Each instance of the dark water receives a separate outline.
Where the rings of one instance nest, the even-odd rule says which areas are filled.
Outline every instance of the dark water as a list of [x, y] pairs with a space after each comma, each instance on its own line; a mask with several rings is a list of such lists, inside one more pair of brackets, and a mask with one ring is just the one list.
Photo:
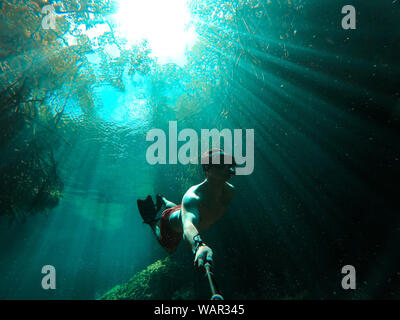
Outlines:
[[[95, 299], [115, 285], [124, 283], [133, 275], [158, 259], [167, 256], [137, 212], [136, 199], [160, 193], [178, 204], [187, 188], [202, 181], [202, 171], [195, 165], [149, 165], [146, 161], [146, 133], [153, 128], [168, 130], [168, 121], [178, 121], [178, 129], [191, 128], [200, 134], [201, 129], [254, 129], [254, 172], [247, 176], [236, 176], [230, 181], [238, 190], [227, 214], [202, 236], [214, 250], [216, 272], [227, 298], [262, 299], [398, 299], [400, 295], [399, 241], [400, 229], [398, 194], [400, 173], [399, 121], [400, 117], [399, 75], [400, 5], [391, 1], [351, 1], [357, 12], [356, 30], [343, 30], [341, 9], [347, 1], [207, 1], [192, 1], [191, 8], [200, 41], [187, 54], [186, 65], [158, 64], [144, 53], [129, 58], [104, 58], [101, 44], [89, 53], [70, 52], [71, 57], [80, 56], [84, 63], [75, 78], [59, 82], [59, 74], [67, 74], [76, 64], [58, 69], [48, 67], [50, 59], [60, 47], [49, 49], [47, 42], [34, 45], [23, 37], [23, 24], [15, 25], [17, 15], [9, 5], [12, 1], [2, 3], [1, 100], [1, 149], [0, 299]], [[24, 212], [39, 202], [26, 196], [35, 187], [20, 177], [34, 172], [33, 179], [51, 195], [58, 187], [62, 195], [56, 206], [50, 206], [50, 200], [41, 200], [47, 211], [32, 215]], [[52, 264], [57, 270], [57, 290], [41, 289], [41, 267]], [[341, 285], [343, 265], [353, 265], [357, 272], [357, 289], [345, 291]], [[37, 153], [44, 172], [14, 164]], [[52, 151], [61, 187], [50, 179], [47, 159]], [[192, 263], [186, 247], [182, 244], [174, 258]], [[72, 17], [81, 24], [88, 21], [86, 15]], [[27, 141], [35, 141], [36, 149], [23, 148]], [[44, 116], [43, 103], [49, 107], [50, 117]], [[9, 209], [8, 200], [13, 199], [13, 208], [21, 207], [26, 210]], [[18, 179], [4, 178], [11, 171]], [[111, 38], [110, 43], [121, 44], [119, 38]], [[26, 103], [42, 96], [45, 101]], [[29, 67], [32, 55], [36, 60], [34, 67]], [[31, 30], [40, 21], [33, 20]]]

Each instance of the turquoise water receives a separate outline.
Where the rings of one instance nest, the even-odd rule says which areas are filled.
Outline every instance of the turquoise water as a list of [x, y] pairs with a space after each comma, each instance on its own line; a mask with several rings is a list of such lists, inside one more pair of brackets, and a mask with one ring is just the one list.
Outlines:
[[[357, 12], [357, 29], [345, 30], [341, 27], [343, 1], [252, 1], [189, 1], [192, 23], [197, 35], [196, 41], [175, 57], [152, 56], [151, 41], [125, 47], [125, 34], [118, 34], [118, 3], [99, 1], [87, 10], [98, 12], [92, 15], [64, 1], [53, 2], [60, 17], [56, 22], [65, 35], [41, 29], [37, 5], [27, 1], [1, 2], [1, 103], [0, 176], [0, 299], [95, 299], [159, 259], [167, 256], [137, 212], [136, 199], [160, 193], [178, 204], [187, 188], [205, 179], [198, 165], [169, 164], [152, 166], [146, 160], [147, 132], [156, 127], [168, 132], [169, 121], [177, 121], [179, 130], [191, 127], [200, 135], [201, 129], [254, 129], [254, 172], [247, 176], [234, 176], [231, 181], [237, 191], [228, 213], [203, 236], [213, 249], [219, 282], [227, 298], [262, 299], [367, 299], [400, 297], [398, 244], [400, 227], [397, 194], [400, 169], [399, 120], [400, 114], [398, 50], [400, 5], [391, 1], [351, 1]], [[346, 291], [341, 288], [341, 268], [349, 263], [357, 269], [357, 291]], [[53, 264], [57, 272], [57, 290], [42, 290], [41, 267]], [[192, 264], [186, 245], [182, 244], [172, 258], [182, 263]], [[93, 25], [107, 25], [106, 21], [113, 26], [113, 34], [106, 37]], [[77, 37], [74, 28], [84, 24], [94, 35]], [[171, 20], [160, 20], [160, 31]], [[19, 8], [28, 8], [23, 21]], [[69, 15], [62, 15], [63, 11], [76, 11]]]

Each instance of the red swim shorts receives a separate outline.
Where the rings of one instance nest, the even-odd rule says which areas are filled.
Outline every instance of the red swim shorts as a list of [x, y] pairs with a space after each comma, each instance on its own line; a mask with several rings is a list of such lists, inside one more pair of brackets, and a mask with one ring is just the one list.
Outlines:
[[181, 205], [176, 206], [171, 208], [169, 208], [163, 211], [160, 221], [160, 237], [159, 242], [164, 248], [169, 253], [173, 253], [177, 248], [183, 236], [183, 232], [177, 232], [171, 228], [169, 221], [170, 215], [176, 211], [181, 210]]

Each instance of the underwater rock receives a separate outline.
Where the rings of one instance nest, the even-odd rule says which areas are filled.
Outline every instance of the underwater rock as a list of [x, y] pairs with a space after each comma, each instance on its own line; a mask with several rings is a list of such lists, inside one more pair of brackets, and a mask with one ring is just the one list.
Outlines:
[[99, 298], [99, 300], [161, 300], [196, 299], [195, 283], [193, 281], [194, 270], [191, 264], [178, 263], [169, 257], [157, 261], [136, 274], [125, 284], [116, 286]]

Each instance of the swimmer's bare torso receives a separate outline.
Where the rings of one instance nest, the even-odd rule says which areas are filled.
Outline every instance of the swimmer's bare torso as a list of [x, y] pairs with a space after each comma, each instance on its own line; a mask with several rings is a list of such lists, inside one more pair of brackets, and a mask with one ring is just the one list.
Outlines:
[[234, 195], [235, 190], [233, 186], [227, 182], [225, 182], [222, 188], [216, 188], [205, 180], [201, 183], [190, 187], [183, 197], [182, 202], [182, 206], [180, 210], [174, 212], [170, 217], [169, 222], [174, 231], [183, 232], [183, 226], [182, 222], [186, 211], [189, 210], [198, 214], [198, 223], [197, 228], [199, 232], [206, 230], [218, 220], [226, 213], [228, 206]]

